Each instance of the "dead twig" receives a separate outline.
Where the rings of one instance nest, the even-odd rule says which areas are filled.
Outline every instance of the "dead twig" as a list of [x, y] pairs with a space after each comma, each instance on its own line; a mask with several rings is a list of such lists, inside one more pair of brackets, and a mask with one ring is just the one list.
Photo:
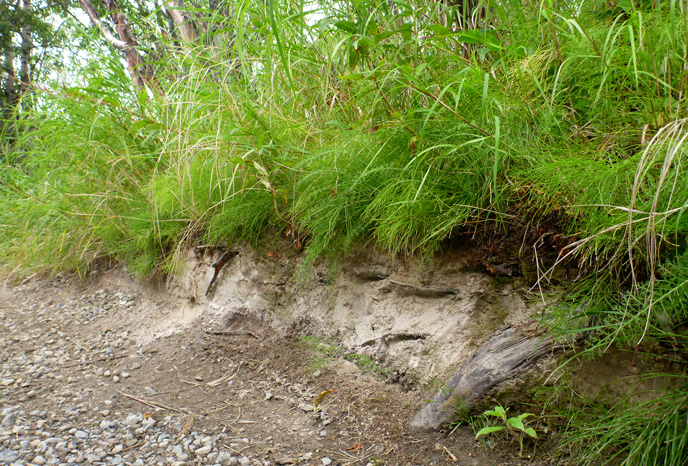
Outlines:
[[132, 395], [124, 393], [120, 391], [115, 391], [119, 394], [123, 396], [148, 406], [155, 408], [167, 410], [179, 413], [183, 413], [181, 410], [161, 404], [161, 403], [154, 402], [138, 398]]
[[225, 336], [246, 335], [254, 337], [256, 339], [261, 339], [255, 334], [247, 330], [240, 329], [238, 330], [228, 330], [220, 331], [204, 330], [204, 333], [211, 335]]
[[192, 414], [190, 414], [187, 420], [180, 430], [179, 435], [181, 437], [187, 435], [191, 432], [192, 427], [195, 420], [195, 416]]
[[142, 446], [145, 445], [146, 441], [142, 441], [138, 443], [129, 447], [122, 449], [120, 453], [126, 452], [131, 450]]
[[423, 297], [439, 297], [447, 295], [458, 295], [460, 290], [449, 288], [429, 287], [416, 285], [411, 283], [403, 282], [391, 279], [386, 280], [391, 284], [399, 288], [408, 293]]
[[223, 383], [232, 379], [237, 375], [243, 363], [243, 361], [241, 362], [240, 363], [232, 375], [232, 369], [228, 370], [223, 376], [218, 379], [215, 380], [207, 383], [207, 385], [211, 387], [215, 387], [222, 384]]
[[458, 460], [458, 458], [445, 447], [447, 446], [443, 446], [443, 448], [445, 451], [451, 458], [453, 462], [457, 462]]
[[208, 286], [207, 290], [205, 294], [207, 296], [209, 293], [212, 286], [216, 281], [221, 270], [226, 264], [229, 260], [238, 255], [238, 251], [229, 251], [224, 253], [221, 258], [212, 265], [214, 269], [214, 274]]

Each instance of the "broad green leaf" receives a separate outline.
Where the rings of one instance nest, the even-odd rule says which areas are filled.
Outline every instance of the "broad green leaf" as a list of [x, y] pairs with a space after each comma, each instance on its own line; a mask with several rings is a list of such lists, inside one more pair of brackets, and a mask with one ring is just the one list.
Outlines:
[[439, 24], [433, 24], [429, 26], [426, 28], [437, 36], [444, 36], [449, 35], [453, 32], [447, 28]]
[[503, 426], [489, 426], [483, 428], [479, 430], [475, 437], [476, 439], [480, 436], [482, 435], [486, 435], [491, 433], [500, 431], [505, 429], [505, 427]]
[[497, 38], [495, 32], [490, 30], [466, 30], [458, 33], [454, 36], [461, 42], [472, 44], [481, 44], [493, 50], [502, 50], [502, 43]]
[[523, 423], [520, 419], [514, 417], [507, 419], [507, 423], [517, 430], [524, 431], [525, 427]]
[[537, 438], [537, 437], [536, 433], [534, 429], [529, 427], [525, 431], [525, 433], [533, 438]]
[[348, 32], [352, 34], [356, 33], [357, 29], [356, 23], [349, 21], [339, 21], [334, 23], [334, 26], [343, 31]]

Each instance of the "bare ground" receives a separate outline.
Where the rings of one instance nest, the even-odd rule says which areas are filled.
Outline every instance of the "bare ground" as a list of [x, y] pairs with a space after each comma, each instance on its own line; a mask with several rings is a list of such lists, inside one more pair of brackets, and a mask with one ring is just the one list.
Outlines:
[[[120, 274], [107, 275], [87, 282], [61, 279], [31, 281], [16, 285], [7, 284], [0, 292], [0, 361], [2, 365], [0, 406], [20, 406], [23, 412], [55, 412], [76, 402], [83, 407], [80, 422], [95, 425], [104, 417], [134, 413], [156, 419], [175, 439], [196, 432], [217, 438], [217, 449], [251, 459], [252, 464], [283, 464], [332, 465], [475, 465], [549, 464], [537, 450], [530, 460], [517, 458], [518, 446], [505, 443], [487, 452], [474, 438], [473, 430], [463, 426], [452, 433], [421, 433], [408, 428], [408, 420], [423, 404], [417, 392], [393, 383], [338, 356], [324, 361], [296, 335], [278, 334], [254, 319], [224, 321], [216, 315], [204, 314], [184, 325], [169, 320], [176, 302], [165, 294], [123, 279]], [[128, 460], [142, 456], [148, 445], [144, 437], [128, 447]], [[191, 456], [186, 464], [213, 464], [204, 458]], [[332, 390], [321, 398], [317, 411], [312, 407], [320, 393]], [[51, 362], [47, 370], [35, 370], [39, 362]], [[12, 436], [0, 436], [3, 445], [11, 445]]]

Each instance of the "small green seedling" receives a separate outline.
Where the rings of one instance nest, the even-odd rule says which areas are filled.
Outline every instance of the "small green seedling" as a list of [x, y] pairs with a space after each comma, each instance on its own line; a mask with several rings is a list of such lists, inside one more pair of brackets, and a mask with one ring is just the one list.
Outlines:
[[500, 419], [505, 425], [493, 426], [488, 426], [479, 430], [476, 435], [476, 439], [482, 435], [485, 436], [499, 431], [506, 430], [509, 434], [518, 434], [520, 448], [519, 453], [519, 457], [521, 457], [523, 452], [523, 439], [525, 435], [537, 439], [536, 431], [533, 428], [524, 426], [523, 420], [528, 417], [534, 415], [530, 413], [524, 413], [516, 417], [511, 417], [507, 418], [506, 412], [508, 408], [505, 410], [502, 406], [497, 406], [492, 410], [488, 410], [483, 413], [485, 417], [490, 416]]

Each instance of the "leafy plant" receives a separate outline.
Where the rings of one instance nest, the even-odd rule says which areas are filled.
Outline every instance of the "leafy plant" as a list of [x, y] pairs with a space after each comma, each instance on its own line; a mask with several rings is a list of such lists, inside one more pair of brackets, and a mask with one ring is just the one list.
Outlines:
[[529, 413], [524, 413], [514, 417], [507, 417], [506, 413], [509, 408], [505, 409], [501, 406], [497, 405], [493, 410], [488, 410], [484, 411], [483, 416], [489, 419], [490, 417], [498, 419], [504, 425], [489, 425], [482, 428], [476, 433], [476, 439], [481, 436], [486, 436], [501, 431], [505, 431], [510, 435], [518, 435], [520, 448], [519, 453], [520, 458], [523, 453], [523, 440], [526, 435], [537, 440], [536, 431], [531, 427], [526, 427], [523, 421], [534, 414]]

